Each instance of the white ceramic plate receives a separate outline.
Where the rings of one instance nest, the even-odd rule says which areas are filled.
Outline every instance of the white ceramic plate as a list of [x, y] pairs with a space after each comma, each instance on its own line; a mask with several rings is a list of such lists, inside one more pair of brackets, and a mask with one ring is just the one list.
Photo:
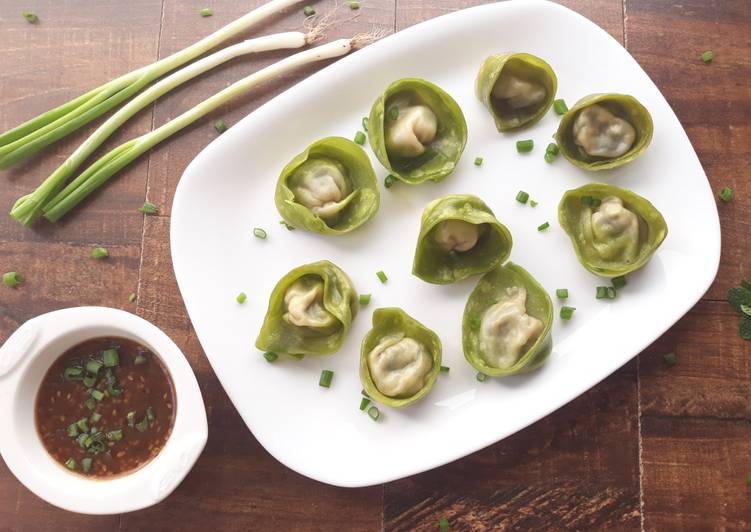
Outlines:
[[[720, 236], [716, 207], [707, 179], [680, 123], [655, 85], [629, 54], [602, 29], [576, 13], [552, 3], [534, 0], [505, 2], [468, 9], [419, 24], [338, 61], [256, 110], [208, 147], [187, 168], [175, 195], [171, 231], [173, 261], [180, 289], [202, 345], [224, 387], [253, 434], [274, 457], [297, 472], [327, 483], [354, 488], [389, 481], [440, 466], [491, 444], [531, 424], [581, 394], [635, 356], [686, 313], [708, 288], [719, 266]], [[280, 169], [313, 140], [334, 134], [352, 138], [376, 97], [390, 82], [406, 76], [430, 79], [452, 94], [464, 111], [469, 129], [468, 145], [455, 173], [440, 184], [402, 185], [383, 191], [381, 208], [374, 220], [345, 237], [325, 237], [280, 226], [272, 195]], [[449, 193], [475, 193], [484, 199], [514, 235], [513, 261], [525, 267], [553, 294], [556, 288], [568, 287], [576, 314], [569, 324], [556, 319], [553, 331], [555, 346], [547, 365], [532, 375], [479, 382], [462, 355], [460, 323], [464, 304], [478, 277], [450, 286], [427, 285], [410, 274], [421, 210], [430, 200]], [[473, 92], [474, 76], [486, 55], [506, 51], [526, 51], [546, 58], [558, 75], [559, 95], [570, 104], [590, 92], [622, 92], [634, 95], [651, 111], [656, 128], [652, 144], [640, 159], [614, 172], [586, 173], [559, 157], [551, 166], [542, 157], [559, 120], [552, 111], [537, 125], [520, 133], [500, 135]], [[671, 233], [646, 268], [629, 276], [628, 286], [615, 301], [595, 300], [595, 286], [604, 283], [580, 267], [567, 236], [558, 225], [556, 207], [564, 191], [598, 179], [634, 190], [652, 201], [667, 220]], [[341, 351], [337, 355], [267, 363], [253, 345], [272, 288], [282, 275], [297, 265], [328, 258], [349, 273], [360, 293], [372, 293], [372, 302], [357, 319]], [[360, 341], [369, 328], [372, 309], [397, 305], [441, 335], [445, 364], [451, 367], [424, 400], [403, 411], [382, 408], [385, 417], [376, 424], [358, 410], [361, 386], [357, 372]], [[530, 155], [517, 154], [514, 141], [533, 137], [537, 146]], [[331, 389], [317, 386], [322, 368], [336, 371]], [[525, 190], [540, 204], [535, 208], [515, 202], [517, 191]], [[263, 227], [270, 233], [266, 241], [252, 238], [252, 227]], [[245, 306], [234, 302], [240, 290], [249, 294]], [[384, 286], [375, 276], [382, 269], [390, 279]], [[542, 234], [536, 228], [547, 220], [552, 227]], [[474, 156], [485, 157], [481, 168], [473, 166]], [[381, 178], [387, 174], [370, 154]]]

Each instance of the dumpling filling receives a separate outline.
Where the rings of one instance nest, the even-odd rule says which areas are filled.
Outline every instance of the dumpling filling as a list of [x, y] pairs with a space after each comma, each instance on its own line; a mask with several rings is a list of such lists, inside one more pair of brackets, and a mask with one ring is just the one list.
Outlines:
[[439, 248], [446, 252], [456, 251], [457, 252], [465, 252], [474, 248], [477, 243], [480, 236], [481, 226], [460, 220], [451, 219], [438, 223], [434, 231], [434, 239]]
[[293, 325], [310, 329], [320, 332], [329, 331], [337, 325], [337, 319], [323, 307], [323, 298], [324, 284], [322, 280], [307, 277], [303, 277], [292, 284], [287, 290], [284, 297], [285, 311], [282, 317], [284, 321]]
[[627, 121], [614, 115], [604, 107], [594, 103], [580, 112], [573, 124], [574, 141], [590, 156], [613, 158], [621, 156], [630, 150], [636, 138], [635, 128]]
[[389, 397], [409, 397], [417, 393], [425, 386], [426, 380], [432, 369], [433, 363], [431, 355], [423, 344], [411, 338], [407, 337], [402, 333], [383, 337], [376, 347], [368, 354], [367, 359], [368, 366], [371, 377], [376, 387], [380, 392]]
[[325, 220], [332, 220], [347, 206], [346, 198], [350, 195], [351, 189], [343, 167], [338, 162], [320, 159], [310, 159], [301, 165], [295, 172], [290, 180], [290, 186], [296, 201], [307, 208], [315, 215]]
[[412, 158], [422, 155], [426, 149], [426, 145], [435, 139], [438, 127], [438, 120], [436, 115], [428, 106], [420, 104], [414, 105], [405, 100], [396, 100], [388, 106], [385, 122], [385, 139], [386, 149], [389, 155], [406, 158]]
[[538, 338], [544, 329], [543, 321], [527, 314], [526, 309], [527, 290], [522, 287], [511, 287], [506, 289], [506, 297], [497, 303], [488, 308], [482, 318], [479, 333], [481, 355], [488, 365], [495, 368], [504, 369], [512, 367]]
[[493, 98], [501, 100], [513, 109], [518, 109], [542, 103], [545, 100], [547, 92], [544, 86], [540, 84], [522, 79], [512, 74], [502, 74], [494, 85], [491, 93]]
[[640, 248], [640, 226], [638, 216], [623, 205], [623, 201], [619, 197], [611, 196], [603, 199], [599, 209], [591, 215], [592, 243], [599, 256], [605, 260], [622, 260], [626, 262], [632, 262], [638, 256]]

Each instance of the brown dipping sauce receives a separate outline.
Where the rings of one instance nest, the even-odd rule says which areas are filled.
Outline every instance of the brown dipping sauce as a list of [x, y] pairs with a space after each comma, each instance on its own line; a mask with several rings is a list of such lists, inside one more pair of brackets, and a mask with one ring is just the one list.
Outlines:
[[38, 433], [45, 448], [55, 460], [72, 471], [89, 477], [106, 478], [134, 471], [150, 461], [161, 451], [172, 430], [176, 408], [176, 400], [172, 380], [160, 359], [147, 348], [129, 339], [110, 337], [101, 337], [85, 341], [68, 350], [55, 361], [45, 375], [36, 397], [35, 416]]

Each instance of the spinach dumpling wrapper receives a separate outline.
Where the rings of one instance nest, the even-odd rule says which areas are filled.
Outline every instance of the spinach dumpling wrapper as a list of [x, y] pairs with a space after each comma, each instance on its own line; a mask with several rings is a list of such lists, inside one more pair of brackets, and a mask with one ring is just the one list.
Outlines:
[[437, 284], [449, 284], [492, 269], [507, 259], [512, 249], [512, 237], [508, 229], [496, 219], [491, 209], [478, 197], [471, 195], [449, 195], [435, 200], [428, 204], [422, 215], [421, 228], [416, 247], [412, 273], [426, 282]]
[[435, 382], [441, 368], [442, 348], [439, 336], [398, 308], [381, 308], [374, 311], [372, 319], [373, 327], [362, 341], [360, 364], [360, 376], [364, 389], [373, 399], [382, 404], [398, 408], [405, 407], [424, 397], [430, 390]]
[[329, 355], [339, 350], [358, 311], [358, 296], [349, 278], [340, 268], [328, 261], [320, 261], [294, 268], [278, 282], [271, 294], [267, 312], [256, 342], [257, 349], [301, 358], [305, 355]]
[[646, 149], [651, 141], [653, 133], [653, 123], [650, 113], [634, 96], [619, 94], [596, 94], [582, 98], [563, 116], [555, 136], [561, 152], [574, 165], [587, 170], [601, 170], [619, 167], [639, 157]]
[[504, 265], [490, 271], [482, 277], [468, 299], [464, 313], [462, 327], [464, 355], [468, 362], [481, 373], [491, 376], [508, 376], [536, 369], [546, 361], [552, 349], [552, 338], [550, 333], [553, 319], [552, 301], [546, 291], [526, 270], [515, 264], [509, 262]]
[[494, 54], [484, 61], [477, 75], [475, 90], [478, 99], [487, 107], [495, 122], [497, 129], [502, 132], [515, 130], [538, 122], [552, 106], [557, 89], [557, 78], [551, 67], [541, 58], [525, 53]]
[[413, 78], [404, 78], [393, 83], [379, 96], [370, 111], [368, 126], [368, 137], [374, 153], [383, 166], [401, 181], [411, 184], [418, 184], [427, 180], [440, 181], [453, 172], [461, 156], [467, 141], [467, 126], [463, 113], [453, 98], [439, 87], [425, 80]]
[[570, 237], [579, 261], [591, 273], [605, 277], [613, 277], [627, 274], [645, 265], [667, 236], [668, 228], [665, 220], [659, 211], [646, 199], [629, 190], [606, 184], [592, 183], [566, 192], [561, 200], [558, 209], [559, 223]]
[[292, 226], [323, 234], [342, 234], [352, 231], [366, 222], [375, 215], [379, 208], [380, 194], [375, 173], [369, 158], [361, 147], [348, 139], [337, 137], [329, 137], [314, 142], [302, 153], [296, 156], [282, 171], [277, 184], [275, 195], [275, 204], [283, 219]]

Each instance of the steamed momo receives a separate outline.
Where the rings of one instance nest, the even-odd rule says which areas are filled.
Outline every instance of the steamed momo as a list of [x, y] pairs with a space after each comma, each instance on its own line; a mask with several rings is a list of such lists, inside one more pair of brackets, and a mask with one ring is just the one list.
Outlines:
[[323, 330], [330, 328], [336, 324], [336, 318], [323, 307], [323, 295], [324, 285], [322, 279], [301, 278], [290, 286], [286, 291], [284, 297], [284, 303], [286, 307], [286, 311], [283, 316], [284, 320], [295, 326]]
[[512, 74], [502, 74], [494, 86], [491, 93], [493, 98], [504, 101], [511, 109], [517, 109], [533, 105], [537, 105], [545, 101], [547, 93], [545, 87], [541, 84], [522, 79]]
[[430, 374], [433, 364], [432, 358], [423, 344], [401, 333], [384, 337], [373, 350], [369, 352], [367, 362], [373, 382], [380, 392], [389, 397], [408, 397], [415, 394], [425, 386], [426, 377]]
[[479, 335], [482, 356], [488, 365], [495, 368], [504, 369], [512, 367], [540, 335], [544, 328], [542, 321], [527, 314], [526, 309], [527, 292], [525, 288], [517, 287], [506, 288], [506, 298], [488, 308], [482, 318]]
[[[422, 155], [426, 149], [426, 145], [435, 139], [438, 128], [438, 120], [435, 114], [428, 106], [421, 104], [410, 105], [406, 100], [399, 99], [390, 104], [385, 124], [386, 142], [386, 148], [389, 155], [406, 158], [412, 158]], [[395, 119], [392, 114], [397, 115]]]
[[434, 239], [439, 248], [447, 252], [465, 252], [474, 248], [479, 238], [482, 226], [463, 221], [463, 220], [450, 219], [439, 223], [434, 230]]
[[611, 196], [603, 199], [599, 209], [591, 215], [591, 227], [593, 238], [593, 244], [601, 258], [608, 260], [615, 259], [620, 259], [631, 263], [638, 255], [640, 248], [640, 226], [638, 216], [623, 205], [623, 201], [619, 197]]
[[633, 145], [636, 138], [636, 130], [629, 122], [616, 116], [603, 106], [594, 104], [580, 111], [573, 125], [573, 133], [575, 142], [590, 156], [613, 158], [618, 157], [628, 152]]
[[302, 164], [296, 171], [290, 179], [290, 187], [297, 202], [306, 207], [314, 214], [325, 220], [331, 219], [337, 216], [346, 205], [345, 199], [352, 191], [342, 166], [334, 161], [322, 159], [311, 159]]

